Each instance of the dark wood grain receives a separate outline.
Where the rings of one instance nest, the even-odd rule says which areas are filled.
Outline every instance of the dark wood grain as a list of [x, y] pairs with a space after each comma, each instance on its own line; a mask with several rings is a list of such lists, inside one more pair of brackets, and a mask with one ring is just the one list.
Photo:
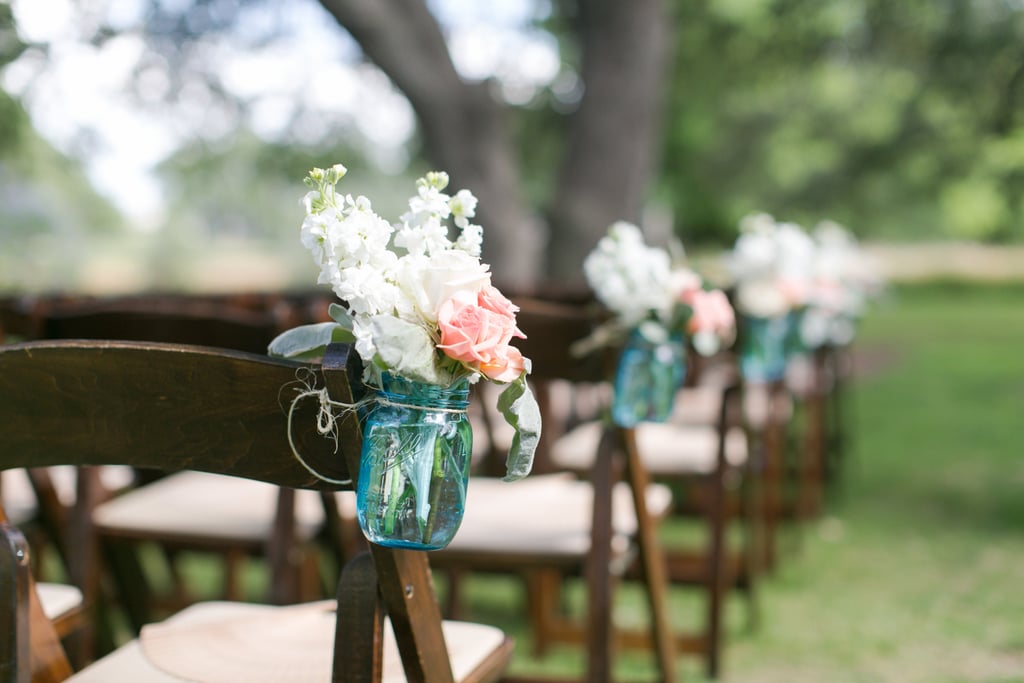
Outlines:
[[[312, 475], [295, 460], [288, 445], [286, 408], [301, 389], [295, 378], [301, 364], [242, 353], [179, 345], [136, 342], [72, 341], [9, 345], [0, 352], [0, 469], [59, 465], [121, 464], [169, 471], [191, 469], [268, 481], [295, 488], [339, 489]], [[292, 435], [303, 458], [330, 479], [349, 479], [344, 459], [335, 454], [333, 444], [316, 432], [316, 400], [304, 400], [293, 420]], [[316, 369], [308, 369], [311, 378], [320, 378]], [[41, 431], [49, 436], [44, 440], [37, 438]]]

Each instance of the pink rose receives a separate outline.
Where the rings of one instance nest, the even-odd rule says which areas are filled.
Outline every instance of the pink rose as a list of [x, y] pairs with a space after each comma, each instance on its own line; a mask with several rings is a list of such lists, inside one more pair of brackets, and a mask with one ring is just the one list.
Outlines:
[[[512, 321], [513, 327], [515, 326], [515, 314], [519, 311], [519, 307], [515, 305], [496, 288], [493, 285], [487, 284], [480, 289], [477, 296], [479, 306]], [[517, 327], [512, 335], [521, 338], [525, 338], [525, 336]]]
[[691, 333], [703, 331], [723, 333], [732, 329], [735, 324], [734, 311], [725, 294], [720, 290], [696, 290], [690, 297], [690, 303], [693, 312], [688, 326]]
[[441, 337], [438, 345], [449, 357], [465, 363], [491, 379], [498, 381], [512, 381], [523, 372], [523, 358], [518, 350], [509, 345], [513, 337], [526, 338], [516, 326], [515, 313], [518, 309], [495, 288], [487, 284], [475, 294], [459, 293], [444, 301], [438, 310], [438, 323]]
[[517, 379], [525, 370], [524, 360], [520, 351], [515, 347], [507, 346], [505, 350], [505, 356], [490, 363], [481, 363], [478, 367], [479, 371], [491, 380], [502, 382], [511, 382]]

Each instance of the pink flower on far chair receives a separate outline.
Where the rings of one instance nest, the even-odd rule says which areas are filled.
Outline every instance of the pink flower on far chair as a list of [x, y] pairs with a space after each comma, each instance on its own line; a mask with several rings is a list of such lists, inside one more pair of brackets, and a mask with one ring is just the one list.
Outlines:
[[690, 333], [705, 332], [712, 332], [724, 336], [735, 326], [735, 318], [733, 309], [726, 296], [721, 290], [709, 290], [698, 289], [690, 292], [686, 298], [692, 309], [692, 314], [688, 324]]
[[475, 294], [460, 293], [443, 302], [438, 311], [438, 322], [440, 333], [440, 342], [437, 346], [448, 356], [466, 364], [490, 379], [501, 382], [511, 382], [520, 376], [524, 369], [524, 360], [521, 352], [510, 344], [512, 337], [526, 338], [516, 325], [515, 313], [519, 310], [493, 286], [487, 284]]

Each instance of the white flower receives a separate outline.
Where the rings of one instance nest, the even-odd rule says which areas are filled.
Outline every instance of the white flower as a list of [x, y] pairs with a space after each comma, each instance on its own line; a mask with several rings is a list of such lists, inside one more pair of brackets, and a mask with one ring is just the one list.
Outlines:
[[370, 318], [354, 318], [353, 323], [352, 332], [355, 337], [355, 348], [360, 357], [364, 359], [371, 359], [376, 356], [377, 351], [372, 332], [372, 324]]
[[446, 173], [440, 172], [432, 172], [417, 181], [417, 195], [409, 199], [410, 211], [400, 217], [401, 223], [414, 227], [418, 227], [433, 219], [439, 221], [448, 218], [451, 213], [451, 209], [449, 205], [449, 196], [441, 191], [448, 185], [448, 177]]
[[416, 315], [430, 325], [436, 324], [438, 307], [459, 290], [477, 291], [490, 282], [489, 267], [477, 258], [461, 250], [453, 249], [428, 255], [410, 256], [401, 259], [397, 274], [397, 283], [409, 308], [404, 310], [402, 317]]
[[[476, 213], [477, 200], [468, 190], [461, 190], [451, 197], [444, 193], [449, 177], [443, 172], [430, 173], [416, 182], [416, 193], [409, 201], [409, 209], [394, 226], [375, 213], [368, 198], [337, 194], [335, 185], [345, 171], [340, 165], [327, 170], [314, 169], [306, 182], [314, 189], [301, 199], [306, 213], [301, 230], [301, 239], [320, 267], [319, 282], [329, 284], [349, 315], [358, 353], [368, 363], [383, 356], [401, 358], [406, 351], [429, 362], [436, 355], [432, 346], [437, 341], [437, 312], [442, 303], [457, 293], [475, 294], [491, 281], [488, 266], [479, 262], [482, 240], [482, 227], [468, 222]], [[461, 227], [461, 235], [454, 244], [448, 237], [448, 218]], [[399, 320], [414, 327], [397, 327], [386, 319]], [[430, 349], [409, 348], [421, 344], [431, 345]]]
[[806, 305], [811, 297], [815, 257], [815, 243], [801, 227], [793, 223], [776, 222], [769, 214], [760, 213], [745, 217], [740, 222], [740, 233], [727, 259], [727, 265], [736, 283], [737, 307], [745, 313], [758, 317], [777, 317], [796, 307]]
[[355, 316], [372, 316], [382, 314], [392, 314], [396, 308], [401, 297], [401, 291], [391, 279], [392, 273], [381, 269], [373, 264], [362, 264], [344, 270], [339, 283], [333, 287], [337, 296], [347, 302], [351, 313]]
[[642, 234], [636, 225], [619, 221], [611, 226], [607, 235], [600, 240], [595, 248], [586, 258], [583, 265], [585, 277], [600, 301], [620, 318], [624, 325], [635, 325], [653, 312], [660, 317], [669, 316], [675, 303], [670, 259], [665, 250], [649, 247], [644, 243]]
[[480, 257], [482, 248], [482, 227], [475, 224], [468, 223], [462, 228], [462, 232], [456, 242], [456, 247], [475, 257]]
[[451, 243], [447, 237], [447, 229], [437, 217], [430, 217], [415, 225], [404, 222], [397, 234], [395, 240], [395, 246], [405, 248], [411, 255], [418, 256], [442, 251], [451, 248]]
[[449, 201], [449, 208], [454, 220], [455, 225], [464, 230], [469, 224], [469, 219], [475, 217], [476, 208], [478, 201], [476, 197], [468, 190], [463, 189], [456, 193]]
[[771, 277], [741, 282], [736, 289], [736, 305], [738, 309], [751, 316], [761, 318], [775, 318], [786, 314], [791, 308], [790, 303], [779, 282]]

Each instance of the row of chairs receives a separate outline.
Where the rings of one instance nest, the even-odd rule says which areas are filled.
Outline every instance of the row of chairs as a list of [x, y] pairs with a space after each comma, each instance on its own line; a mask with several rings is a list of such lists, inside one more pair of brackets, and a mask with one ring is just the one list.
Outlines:
[[[588, 332], [595, 319], [588, 307], [519, 298], [521, 326], [531, 335], [522, 348], [534, 361], [533, 379], [545, 413], [546, 434], [533, 476], [513, 486], [476, 475], [471, 483], [467, 518], [451, 546], [417, 565], [418, 581], [427, 583], [429, 621], [438, 610], [430, 580], [431, 572], [445, 572], [449, 586], [446, 612], [458, 611], [460, 578], [477, 571], [506, 571], [524, 577], [535, 650], [560, 639], [586, 645], [586, 680], [610, 680], [616, 647], [637, 644], [653, 647], [661, 680], [675, 680], [675, 653], [701, 654], [713, 676], [721, 664], [724, 599], [730, 587], [743, 587], [751, 599], [758, 574], [774, 561], [774, 521], [780, 514], [785, 387], [781, 384], [761, 393], [761, 407], [749, 405], [755, 393], [744, 391], [728, 363], [690, 374], [704, 381], [682, 391], [677, 422], [628, 431], [601, 427], [583, 407], [599, 405], [610, 358], [572, 359], [568, 345]], [[373, 562], [354, 559], [362, 545], [354, 529], [351, 494], [265, 486], [258, 499], [252, 482], [177, 471], [181, 469], [237, 475], [232, 466], [212, 465], [196, 455], [175, 452], [176, 463], [153, 465], [176, 473], [106, 500], [94, 466], [107, 452], [70, 458], [79, 475], [75, 514], [45, 522], [46, 534], [62, 552], [75, 539], [97, 539], [86, 555], [102, 552], [103, 562], [68, 563], [69, 574], [85, 589], [94, 614], [103, 610], [102, 580], [113, 579], [119, 604], [128, 608], [134, 633], [156, 616], [134, 546], [158, 540], [162, 553], [173, 560], [184, 548], [221, 552], [227, 559], [226, 597], [237, 598], [240, 557], [263, 554], [271, 568], [267, 602], [290, 604], [316, 597], [318, 547], [328, 548], [339, 566], [391, 567], [393, 553], [372, 545]], [[154, 340], [261, 351], [277, 331], [322, 314], [322, 298], [301, 294], [182, 300], [176, 297], [99, 301], [70, 298], [10, 306], [3, 322], [8, 332], [26, 338], [108, 338]], [[681, 582], [700, 586], [707, 597], [706, 623], [701, 633], [684, 637], [674, 633], [667, 610], [669, 587]], [[650, 628], [643, 633], [623, 633], [611, 620], [615, 585], [634, 577], [642, 580], [650, 610]], [[656, 524], [669, 513], [696, 512], [709, 531], [705, 545], [694, 552], [662, 548]], [[589, 614], [572, 621], [555, 608], [567, 577], [585, 578]], [[483, 472], [504, 442], [481, 403], [476, 406], [481, 460]], [[510, 645], [503, 638], [485, 669], [487, 677], [500, 677]], [[727, 548], [728, 525], [739, 520], [747, 536], [737, 552]], [[192, 521], [158, 515], [184, 499]], [[145, 348], [155, 373], [165, 357], [164, 349]], [[236, 511], [250, 512], [227, 532], [217, 528]], [[31, 458], [20, 461], [35, 473], [53, 461]], [[113, 633], [100, 628], [100, 651], [113, 646]], [[383, 581], [380, 591], [389, 611], [401, 596], [389, 596]], [[72, 355], [97, 353], [95, 345], [66, 350]], [[148, 471], [134, 455], [120, 465]], [[402, 655], [407, 674], [413, 681], [416, 664]], [[688, 492], [682, 506], [667, 486]], [[179, 604], [192, 601], [178, 582]], [[338, 640], [348, 640], [339, 612]], [[34, 476], [37, 496], [47, 490]], [[401, 592], [419, 584], [397, 582]], [[281, 383], [269, 393], [276, 404]]]

